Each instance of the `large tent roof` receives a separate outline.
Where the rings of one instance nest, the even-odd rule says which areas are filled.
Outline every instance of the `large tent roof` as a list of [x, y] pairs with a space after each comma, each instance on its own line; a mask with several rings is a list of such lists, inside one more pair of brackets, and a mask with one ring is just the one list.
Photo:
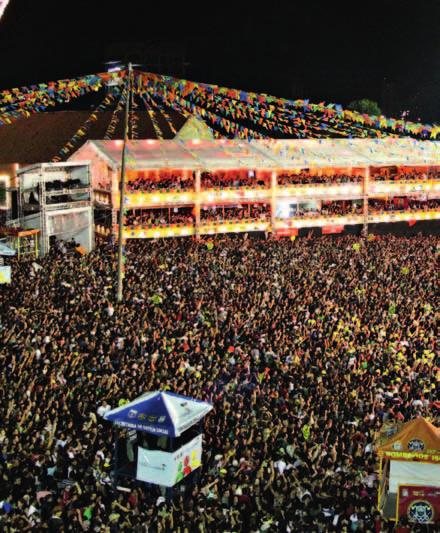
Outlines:
[[[419, 166], [431, 166], [440, 165], [440, 142], [432, 141], [418, 141], [407, 138], [386, 138], [380, 139], [260, 140], [243, 141], [234, 139], [208, 140], [147, 140], [129, 141], [127, 148], [127, 168], [136, 170], [158, 169], [162, 168], [203, 169], [219, 169], [256, 168], [279, 169], [319, 167], [358, 167], [396, 165]], [[87, 145], [103, 156], [115, 167], [120, 166], [122, 141], [88, 141]], [[74, 158], [80, 154], [81, 148]]]
[[440, 462], [440, 428], [435, 427], [432, 423], [421, 417], [419, 417], [403, 425], [400, 430], [382, 445], [378, 450], [379, 454], [390, 458], [404, 460], [423, 459], [435, 462]]
[[109, 411], [105, 415], [105, 419], [111, 421], [116, 425], [161, 436], [177, 437], [202, 419], [213, 407], [209, 404], [199, 400], [168, 392], [153, 391], [145, 394], [127, 404]]

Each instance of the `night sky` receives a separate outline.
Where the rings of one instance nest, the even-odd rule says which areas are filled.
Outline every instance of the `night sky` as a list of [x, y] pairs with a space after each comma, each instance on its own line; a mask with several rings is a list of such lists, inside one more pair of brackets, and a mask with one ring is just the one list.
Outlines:
[[[185, 52], [185, 78], [290, 98], [308, 98], [314, 102], [335, 102], [347, 105], [351, 100], [364, 97], [376, 100], [388, 116], [397, 116], [408, 108], [411, 119], [440, 123], [440, 0], [391, 0], [343, 3], [336, 1], [268, 1], [266, 9], [258, 8], [256, 2], [180, 2], [180, 7], [173, 7], [171, 2], [156, 1], [152, 7], [147, 0], [123, 0], [119, 4], [102, 0], [74, 0], [70, 2], [59, 0], [11, 0], [0, 25], [0, 88], [6, 88], [103, 71], [105, 61], [120, 58], [122, 52], [115, 52], [115, 43], [136, 61], [144, 46], [153, 44], [160, 48], [173, 41], [175, 50]], [[161, 66], [161, 73], [182, 76], [181, 62]], [[156, 70], [149, 61], [143, 69]]]

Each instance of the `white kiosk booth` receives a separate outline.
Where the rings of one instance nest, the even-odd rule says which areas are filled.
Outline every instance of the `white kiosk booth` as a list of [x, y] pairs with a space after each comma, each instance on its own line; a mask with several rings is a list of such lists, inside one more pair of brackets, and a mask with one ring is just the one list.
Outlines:
[[202, 462], [202, 429], [198, 424], [213, 407], [208, 403], [169, 392], [147, 392], [133, 401], [107, 412], [103, 417], [120, 428], [127, 429], [118, 436], [116, 443], [114, 478], [126, 476], [148, 483], [170, 488], [177, 484], [198, 469]]

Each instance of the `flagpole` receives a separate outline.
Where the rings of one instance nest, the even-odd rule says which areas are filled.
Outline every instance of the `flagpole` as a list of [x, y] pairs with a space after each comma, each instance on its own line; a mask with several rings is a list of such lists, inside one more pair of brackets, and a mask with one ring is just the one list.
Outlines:
[[128, 74], [126, 100], [125, 112], [124, 131], [123, 147], [122, 151], [121, 168], [120, 193], [120, 200], [118, 224], [118, 257], [117, 280], [117, 302], [122, 302], [123, 296], [123, 283], [124, 273], [125, 251], [125, 244], [123, 234], [124, 221], [125, 191], [126, 156], [128, 137], [129, 114], [130, 104], [130, 99], [132, 88], [131, 84], [132, 80], [132, 64], [128, 63]]

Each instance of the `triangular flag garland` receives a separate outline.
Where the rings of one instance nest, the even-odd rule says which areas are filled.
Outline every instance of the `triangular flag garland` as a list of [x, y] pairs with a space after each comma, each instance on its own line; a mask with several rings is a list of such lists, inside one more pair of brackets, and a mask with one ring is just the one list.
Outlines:
[[52, 159], [52, 162], [58, 162], [66, 159], [70, 154], [75, 146], [82, 138], [86, 136], [92, 124], [98, 120], [98, 114], [106, 110], [114, 101], [114, 96], [110, 93], [103, 101], [92, 113], [81, 127], [77, 131], [73, 137], [68, 141], [60, 151], [57, 156]]
[[145, 94], [140, 95], [144, 102], [149, 117], [156, 135], [158, 139], [162, 140], [164, 137], [157, 120], [155, 114], [154, 106], [151, 98], [148, 93], [143, 93]]
[[96, 115], [114, 105], [114, 110], [104, 138], [113, 139], [127, 98], [130, 97], [130, 118], [129, 138], [139, 138], [138, 131], [139, 112], [145, 107], [157, 137], [163, 140], [164, 134], [157, 119], [158, 116], [174, 136], [178, 133], [169, 115], [170, 111], [178, 112], [187, 118], [193, 116], [206, 125], [215, 138], [222, 137], [245, 139], [312, 138], [354, 138], [411, 137], [419, 139], [436, 139], [440, 133], [440, 126], [366, 115], [344, 109], [337, 104], [311, 103], [307, 100], [291, 100], [203, 83], [195, 82], [147, 72], [133, 71], [131, 80], [132, 92], [128, 95], [127, 70], [113, 73], [100, 73], [0, 91], [0, 126], [6, 126], [18, 120], [60, 105], [64, 105], [86, 94], [112, 88], [83, 125], [52, 160], [57, 161], [67, 158], [78, 143], [86, 139], [91, 124], [96, 121]]
[[112, 139], [120, 120], [120, 115], [122, 114], [126, 101], [128, 97], [128, 92], [126, 86], [122, 91], [118, 102], [115, 108], [105, 134], [104, 137], [105, 140], [110, 140]]

